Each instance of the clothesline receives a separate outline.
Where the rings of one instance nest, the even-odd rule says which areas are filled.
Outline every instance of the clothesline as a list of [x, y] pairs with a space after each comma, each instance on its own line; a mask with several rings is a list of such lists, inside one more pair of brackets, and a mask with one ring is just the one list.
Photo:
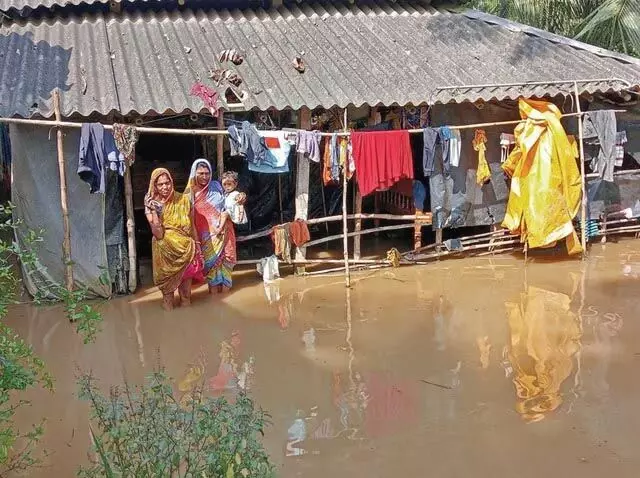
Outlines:
[[[192, 136], [211, 136], [228, 135], [228, 130], [222, 130], [191, 129], [169, 128], [140, 127], [136, 127], [136, 130], [141, 133], [156, 134], [168, 134]], [[53, 127], [74, 128], [78, 129], [82, 128], [83, 123], [47, 120], [42, 120], [11, 118], [0, 118], [0, 123], [34, 125]], [[519, 124], [528, 120], [512, 120], [510, 121], [492, 122], [453, 126], [447, 126], [453, 130], [459, 130], [479, 128], [494, 126], [510, 125]], [[351, 132], [340, 132], [332, 133], [320, 132], [320, 136], [350, 136]], [[562, 118], [581, 116], [588, 113], [588, 112], [562, 114]], [[406, 130], [411, 134], [423, 133], [424, 128]], [[305, 130], [290, 128], [283, 128], [283, 131], [296, 132]], [[103, 125], [106, 130], [113, 130], [113, 125]], [[616, 113], [626, 112], [624, 110], [607, 110]]]

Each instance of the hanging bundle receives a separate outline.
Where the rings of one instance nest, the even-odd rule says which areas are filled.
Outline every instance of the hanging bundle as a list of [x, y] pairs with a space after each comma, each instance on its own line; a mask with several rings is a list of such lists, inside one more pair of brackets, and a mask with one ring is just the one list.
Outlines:
[[486, 160], [486, 145], [487, 139], [485, 130], [479, 129], [475, 131], [475, 136], [473, 142], [473, 149], [478, 152], [477, 182], [478, 185], [484, 185], [491, 177], [490, 169]]
[[400, 263], [401, 255], [398, 250], [397, 248], [393, 248], [386, 252], [386, 260], [390, 262], [394, 268], [395, 268], [399, 267]]

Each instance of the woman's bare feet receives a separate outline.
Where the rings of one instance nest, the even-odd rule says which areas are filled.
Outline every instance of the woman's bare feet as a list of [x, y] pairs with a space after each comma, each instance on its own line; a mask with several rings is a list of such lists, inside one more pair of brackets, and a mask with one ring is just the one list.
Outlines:
[[179, 290], [180, 300], [181, 306], [191, 306], [191, 292], [192, 280], [186, 280], [179, 286]]
[[174, 294], [172, 293], [170, 294], [163, 294], [163, 309], [167, 311], [170, 311], [174, 309]]

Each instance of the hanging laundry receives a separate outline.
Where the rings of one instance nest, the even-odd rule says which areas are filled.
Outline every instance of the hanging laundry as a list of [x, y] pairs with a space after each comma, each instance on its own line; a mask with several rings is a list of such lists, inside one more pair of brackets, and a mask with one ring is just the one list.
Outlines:
[[355, 171], [355, 164], [353, 160], [352, 150], [350, 141], [348, 137], [343, 136], [338, 139], [339, 147], [339, 164], [342, 169], [347, 172], [347, 179], [351, 179]]
[[332, 156], [331, 141], [331, 137], [325, 136], [323, 141], [323, 145], [322, 168], [322, 174], [323, 184], [326, 186], [338, 183], [333, 179], [332, 172]]
[[596, 157], [591, 158], [591, 169], [599, 174], [601, 178], [612, 183], [616, 157], [616, 135], [617, 125], [615, 113], [609, 110], [593, 111], [585, 113], [583, 122], [585, 139], [597, 138], [599, 145], [599, 151]]
[[11, 148], [8, 125], [4, 124], [0, 124], [0, 184], [2, 185], [2, 189], [6, 192], [10, 192], [11, 182]]
[[105, 143], [105, 137], [106, 133], [102, 124], [96, 123], [88, 124], [86, 123], [81, 126], [81, 137], [79, 151], [78, 166], [77, 173], [83, 181], [90, 185], [90, 193], [105, 193], [107, 157], [107, 149]]
[[435, 150], [438, 139], [438, 132], [436, 128], [427, 127], [423, 131], [423, 168], [425, 177], [430, 177], [435, 171]]
[[416, 212], [420, 212], [424, 211], [424, 205], [426, 198], [427, 194], [426, 189], [424, 185], [421, 181], [417, 180], [413, 180], [412, 187], [414, 206]]
[[195, 82], [190, 91], [190, 95], [193, 96], [199, 97], [210, 112], [213, 117], [218, 117], [218, 108], [217, 104], [219, 95], [218, 96], [218, 92], [200, 82]]
[[402, 178], [413, 179], [413, 165], [409, 134], [405, 129], [397, 131], [353, 132], [351, 136], [354, 160], [356, 168], [357, 179], [362, 196], [366, 196], [379, 189], [387, 189]]
[[569, 141], [561, 123], [562, 114], [556, 106], [549, 102], [520, 99], [519, 104], [520, 116], [524, 121], [515, 128], [516, 146], [502, 168], [512, 179], [506, 214], [502, 225], [512, 233], [521, 235], [521, 240], [533, 248], [553, 246], [560, 239], [567, 238], [567, 248], [570, 254], [581, 252], [581, 246], [571, 221], [579, 211], [581, 196], [581, 177]]
[[299, 219], [290, 223], [289, 229], [291, 242], [298, 247], [302, 246], [310, 241], [310, 233], [307, 224], [304, 220]]
[[298, 131], [296, 139], [296, 153], [301, 154], [314, 162], [319, 163], [320, 161], [320, 143], [321, 135], [319, 131]]
[[268, 149], [262, 136], [255, 126], [245, 120], [239, 130], [234, 124], [228, 128], [231, 156], [243, 156], [249, 163], [258, 165], [263, 164], [267, 161]]
[[271, 255], [271, 256], [261, 259], [260, 263], [257, 264], [257, 272], [262, 276], [265, 283], [268, 283], [280, 278], [278, 260], [275, 255]]
[[291, 143], [286, 138], [286, 132], [280, 131], [260, 131], [259, 133], [263, 140], [264, 144], [267, 148], [264, 162], [257, 164], [254, 162], [249, 162], [249, 170], [251, 171], [270, 174], [283, 173], [289, 172], [289, 157], [292, 147]]
[[291, 261], [291, 253], [290, 230], [288, 223], [283, 225], [279, 225], [272, 228], [271, 238], [274, 245], [274, 254], [281, 257], [285, 262], [290, 263]]
[[449, 144], [449, 154], [450, 162], [451, 166], [459, 167], [460, 158], [461, 154], [461, 134], [459, 130], [455, 129], [451, 129], [451, 136]]
[[340, 176], [340, 164], [339, 160], [340, 152], [338, 145], [338, 135], [335, 133], [330, 136], [330, 155], [331, 177], [332, 181], [339, 182]]
[[626, 131], [621, 131], [616, 133], [616, 156], [615, 167], [622, 167], [625, 153], [624, 145], [628, 142], [627, 137]]
[[476, 176], [476, 181], [478, 185], [482, 185], [491, 179], [491, 173], [486, 158], [486, 145], [487, 139], [485, 130], [479, 129], [475, 131], [475, 136], [473, 142], [473, 149], [478, 152], [478, 164]]
[[505, 162], [508, 157], [510, 153], [511, 148], [515, 143], [515, 136], [507, 133], [501, 133], [500, 137], [501, 155], [501, 164]]
[[126, 161], [126, 165], [129, 166], [133, 165], [135, 161], [135, 147], [139, 137], [139, 133], [135, 126], [115, 123], [113, 125], [113, 135], [117, 149], [123, 154]]
[[424, 149], [423, 152], [423, 168], [425, 176], [429, 177], [434, 173], [435, 169], [436, 146], [440, 143], [442, 155], [442, 170], [446, 177], [450, 177], [450, 143], [452, 136], [452, 131], [448, 126], [436, 128], [425, 128], [423, 132]]

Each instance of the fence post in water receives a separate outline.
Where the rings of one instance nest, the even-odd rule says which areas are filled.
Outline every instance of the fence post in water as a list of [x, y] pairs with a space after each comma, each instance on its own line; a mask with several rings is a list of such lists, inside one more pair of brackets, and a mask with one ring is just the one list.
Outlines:
[[583, 257], [585, 257], [587, 253], [587, 216], [586, 209], [587, 203], [586, 182], [584, 158], [584, 146], [582, 112], [580, 104], [580, 97], [577, 82], [574, 82], [574, 91], [576, 103], [576, 111], [577, 113], [579, 146], [580, 158], [581, 183], [582, 187], [581, 210], [581, 242], [583, 250]]
[[[356, 181], [354, 181], [354, 214], [362, 214], [362, 197], [360, 192], [359, 187]], [[357, 234], [354, 238], [354, 259], [360, 259], [361, 255], [361, 236]], [[359, 233], [362, 229], [362, 218], [356, 218], [355, 223], [354, 231]], [[348, 167], [345, 163], [345, 173]]]
[[[297, 163], [296, 173], [295, 208], [295, 218], [308, 221], [308, 206], [309, 188], [310, 166], [308, 158], [296, 157]], [[299, 110], [299, 127], [303, 130], [310, 130], [311, 126], [311, 110], [305, 107]], [[295, 248], [295, 260], [305, 260], [306, 256], [306, 246]], [[301, 274], [305, 273], [305, 266], [300, 266], [296, 268], [296, 274]], [[323, 192], [323, 204], [324, 202], [324, 190]]]
[[[343, 233], [344, 237], [343, 241], [344, 253], [345, 275], [345, 285], [348, 289], [351, 286], [349, 262], [348, 243], [348, 221], [347, 214], [348, 216], [347, 205], [348, 183], [347, 175], [348, 165], [346, 161], [343, 167], [343, 199], [342, 203], [343, 209], [342, 213], [343, 217]], [[345, 106], [344, 113], [344, 131], [347, 132], [347, 109]]]
[[[67, 192], [66, 167], [64, 157], [64, 144], [62, 127], [57, 127], [57, 149], [60, 183], [60, 197], [63, 220], [64, 239], [63, 240], [63, 259], [65, 266], [65, 277], [66, 287], [70, 292], [73, 288], [73, 268], [71, 260], [71, 239]], [[57, 122], [61, 121], [60, 93], [57, 88], [53, 93], [54, 114]]]
[[127, 164], [124, 175], [125, 208], [127, 220], [126, 225], [128, 244], [129, 268], [129, 274], [128, 287], [130, 293], [134, 293], [137, 288], [137, 255], [135, 237], [135, 220], [132, 183], [131, 174], [131, 164]]

